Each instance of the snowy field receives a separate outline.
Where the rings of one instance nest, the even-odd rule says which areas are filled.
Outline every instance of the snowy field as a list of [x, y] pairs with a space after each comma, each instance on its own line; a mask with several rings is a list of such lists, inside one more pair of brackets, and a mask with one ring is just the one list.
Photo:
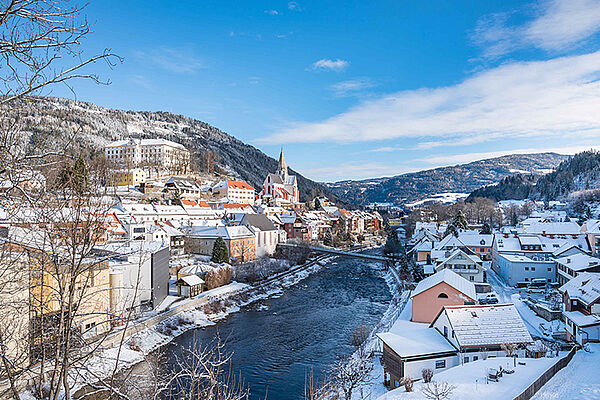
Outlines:
[[[494, 400], [508, 400], [512, 399], [521, 393], [560, 358], [551, 358], [531, 359], [523, 358], [518, 360], [527, 364], [525, 366], [521, 365], [513, 366], [513, 359], [504, 357], [500, 358], [490, 358], [469, 363], [451, 368], [435, 375], [434, 380], [441, 382], [447, 382], [456, 386], [448, 400], [471, 400], [475, 399]], [[393, 390], [378, 398], [378, 400], [428, 400], [422, 391], [424, 384], [417, 381], [414, 385], [413, 392], [407, 393], [403, 387]], [[515, 373], [503, 375], [498, 382], [486, 383], [486, 376], [490, 368], [498, 369], [501, 365], [505, 369], [513, 369]], [[573, 397], [555, 397], [563, 399], [570, 399]]]
[[557, 373], [531, 400], [600, 400], [600, 344], [589, 344], [590, 352], [582, 351], [578, 351], [570, 363], [562, 370]]

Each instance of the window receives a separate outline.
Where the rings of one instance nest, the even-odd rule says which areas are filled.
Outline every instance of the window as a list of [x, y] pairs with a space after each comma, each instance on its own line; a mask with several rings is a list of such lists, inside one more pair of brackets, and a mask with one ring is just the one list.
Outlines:
[[448, 295], [444, 293], [440, 293], [438, 296], [438, 298], [442, 298], [447, 299], [448, 297]]
[[469, 357], [464, 357], [464, 363], [468, 363], [469, 361]]
[[473, 361], [477, 361], [478, 360], [478, 356], [473, 356]]
[[531, 267], [531, 270], [534, 271], [535, 271], [535, 267]]
[[438, 369], [444, 368], [446, 367], [446, 363], [445, 360], [439, 360], [435, 362], [435, 368]]
[[551, 272], [552, 270], [553, 269], [549, 267], [548, 269], [547, 267], [548, 272]]
[[448, 330], [447, 326], [444, 326], [443, 329], [444, 332], [443, 333], [444, 337], [448, 337]]
[[525, 267], [525, 271], [529, 271], [529, 267]]
[[474, 276], [470, 276], [469, 279], [470, 277], [470, 281], [474, 281]]

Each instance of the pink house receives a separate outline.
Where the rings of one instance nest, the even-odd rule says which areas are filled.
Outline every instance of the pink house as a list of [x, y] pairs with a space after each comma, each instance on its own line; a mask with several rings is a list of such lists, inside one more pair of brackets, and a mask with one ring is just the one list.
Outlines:
[[431, 323], [444, 306], [452, 306], [470, 304], [475, 304], [476, 300], [476, 293], [474, 284], [449, 269], [444, 269], [422, 280], [417, 286], [412, 295], [412, 322]]

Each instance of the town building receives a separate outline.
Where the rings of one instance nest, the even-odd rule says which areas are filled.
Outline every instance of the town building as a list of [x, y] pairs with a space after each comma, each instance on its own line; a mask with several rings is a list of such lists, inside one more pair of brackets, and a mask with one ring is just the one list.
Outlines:
[[492, 252], [493, 234], [482, 234], [476, 231], [461, 231], [458, 236], [448, 235], [445, 237], [435, 246], [436, 250], [451, 250], [456, 248], [460, 248], [478, 256], [482, 261], [487, 261], [492, 259]]
[[388, 332], [376, 334], [382, 343], [382, 361], [384, 369], [384, 384], [391, 389], [398, 388], [401, 384], [403, 378], [420, 379], [423, 369], [431, 369], [434, 374], [459, 364], [458, 350], [436, 330], [429, 328], [428, 324], [416, 323], [408, 321], [398, 320]]
[[581, 345], [587, 342], [600, 342], [600, 273], [583, 272], [573, 278], [559, 288], [559, 292], [562, 294], [564, 307], [563, 315], [565, 322], [567, 334], [567, 340], [573, 341]]
[[255, 235], [245, 226], [193, 226], [188, 228], [185, 239], [185, 252], [190, 253], [211, 256], [213, 251], [215, 241], [219, 237], [223, 239], [227, 246], [231, 260], [241, 262], [255, 260]]
[[515, 254], [500, 254], [498, 258], [498, 274], [508, 285], [513, 286], [519, 285], [524, 286], [536, 280], [543, 279], [548, 282], [554, 282], [556, 279], [556, 269], [554, 261], [542, 259], [535, 260], [527, 256]]
[[257, 257], [272, 255], [275, 252], [277, 245], [280, 241], [280, 232], [272, 221], [266, 216], [262, 214], [244, 214], [241, 221], [241, 225], [246, 226], [255, 236], [255, 251]]
[[520, 357], [525, 357], [525, 346], [531, 344], [533, 340], [518, 312], [513, 304], [500, 304], [496, 305], [467, 305], [445, 306], [434, 319], [430, 326], [437, 330], [461, 353], [461, 363], [466, 363], [486, 357], [507, 355], [502, 346], [511, 345], [519, 349], [514, 353]]
[[474, 254], [470, 254], [460, 248], [454, 248], [456, 249], [446, 251], [447, 256], [437, 261], [435, 268], [436, 271], [440, 271], [444, 269], [449, 269], [469, 281], [474, 282], [481, 283], [485, 282], [485, 272], [480, 258]]
[[477, 297], [474, 284], [449, 269], [444, 269], [426, 278], [419, 282], [412, 294], [412, 322], [431, 323], [444, 306], [454, 305], [475, 304]]
[[105, 146], [105, 156], [109, 163], [126, 169], [143, 168], [149, 172], [156, 171], [158, 175], [162, 172], [181, 173], [188, 173], [190, 170], [190, 152], [181, 144], [163, 139], [127, 139], [113, 142]]
[[558, 281], [559, 285], [563, 285], [583, 272], [600, 272], [600, 259], [596, 257], [585, 254], [580, 253], [558, 258], [555, 261]]
[[256, 196], [254, 188], [245, 182], [232, 180], [226, 180], [221, 182], [212, 188], [213, 195], [218, 199], [225, 199], [226, 202], [231, 203], [245, 204], [254, 205]]
[[140, 184], [145, 182], [147, 178], [147, 174], [143, 169], [139, 168], [134, 168], [130, 169], [115, 169], [110, 171], [110, 180], [112, 186], [136, 186]]

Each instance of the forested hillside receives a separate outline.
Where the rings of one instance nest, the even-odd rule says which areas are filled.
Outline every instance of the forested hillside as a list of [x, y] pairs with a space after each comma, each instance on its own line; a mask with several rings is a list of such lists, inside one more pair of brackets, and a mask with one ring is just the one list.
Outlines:
[[328, 184], [329, 188], [339, 197], [355, 204], [366, 204], [376, 202], [391, 202], [397, 204], [404, 204], [424, 199], [443, 192], [462, 193], [469, 193], [484, 186], [498, 183], [505, 177], [522, 172], [537, 174], [542, 174], [550, 171], [568, 157], [555, 153], [539, 153], [535, 154], [522, 154], [510, 155], [477, 161], [466, 164], [433, 169], [386, 178], [382, 178], [359, 181], [344, 181]]
[[492, 185], [473, 191], [469, 197], [471, 199], [478, 197], [486, 197], [496, 200], [517, 199], [554, 200], [567, 198], [571, 193], [600, 188], [600, 153], [593, 151], [587, 151], [575, 155], [560, 163], [554, 172], [540, 176], [518, 175], [504, 179], [498, 185]]
[[[23, 127], [23, 146], [51, 149], [58, 143], [72, 140], [75, 145], [94, 151], [99, 151], [108, 142], [129, 137], [144, 138], [162, 138], [183, 144], [198, 157], [205, 151], [217, 152], [219, 169], [249, 182], [259, 191], [262, 186], [265, 176], [277, 169], [277, 161], [266, 155], [256, 148], [241, 141], [204, 122], [183, 116], [165, 112], [145, 112], [114, 110], [89, 103], [59, 98], [47, 97], [43, 98], [28, 98], [7, 110], [9, 115], [15, 118]], [[332, 196], [322, 184], [307, 179], [290, 168], [290, 172], [297, 175], [301, 200], [305, 199], [312, 193], [322, 191]]]

